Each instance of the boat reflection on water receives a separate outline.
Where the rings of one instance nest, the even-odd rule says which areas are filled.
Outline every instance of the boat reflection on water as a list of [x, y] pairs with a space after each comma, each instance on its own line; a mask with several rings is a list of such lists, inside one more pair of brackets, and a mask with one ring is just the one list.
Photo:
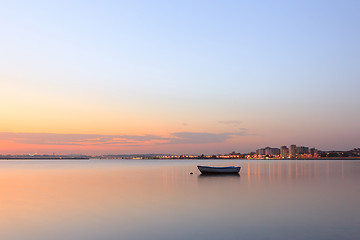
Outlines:
[[[198, 187], [198, 193], [203, 199], [207, 199], [210, 197], [213, 199], [208, 203], [210, 204], [209, 208], [211, 208], [215, 205], [220, 204], [224, 201], [229, 197], [233, 199], [238, 199], [238, 196], [240, 189], [243, 189], [243, 186], [246, 186], [246, 178], [244, 183], [241, 179], [240, 174], [199, 174], [197, 178]], [[214, 193], [217, 193], [215, 198]], [[218, 202], [216, 204], [212, 201]]]
[[230, 174], [201, 174], [197, 177], [202, 178], [240, 178], [240, 174], [236, 173], [232, 173]]
[[198, 180], [199, 184], [204, 185], [202, 184], [209, 185], [209, 187], [217, 185], [221, 185], [226, 184], [226, 185], [238, 186], [240, 178], [240, 174], [199, 174], [198, 176]]

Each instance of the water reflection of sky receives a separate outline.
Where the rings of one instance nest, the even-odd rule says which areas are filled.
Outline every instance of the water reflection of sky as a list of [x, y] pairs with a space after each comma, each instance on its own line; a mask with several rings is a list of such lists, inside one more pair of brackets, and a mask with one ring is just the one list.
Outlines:
[[[50, 162], [35, 161], [31, 162], [0, 162], [0, 239], [186, 239], [290, 239], [356, 239], [360, 234], [360, 212], [358, 205], [360, 194], [360, 162], [351, 161], [186, 161], [99, 161], [60, 162], [56, 161]], [[201, 176], [197, 170], [195, 165], [241, 165], [240, 176]]]

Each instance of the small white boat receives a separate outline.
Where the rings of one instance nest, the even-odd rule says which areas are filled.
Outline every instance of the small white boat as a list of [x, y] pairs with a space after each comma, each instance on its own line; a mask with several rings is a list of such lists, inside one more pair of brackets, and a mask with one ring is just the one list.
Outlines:
[[240, 170], [241, 167], [236, 167], [232, 166], [228, 167], [219, 167], [201, 166], [197, 166], [199, 170], [202, 174], [238, 174]]

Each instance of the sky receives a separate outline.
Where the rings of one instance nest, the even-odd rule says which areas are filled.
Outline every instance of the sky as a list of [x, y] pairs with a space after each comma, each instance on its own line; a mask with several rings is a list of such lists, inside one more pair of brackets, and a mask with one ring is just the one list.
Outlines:
[[267, 146], [276, 147], [293, 144], [315, 147], [322, 150], [348, 150], [360, 146], [360, 90], [360, 1], [335, 1], [185, 1], [14, 1], [1, 2], [0, 15], [0, 154], [65, 154], [72, 153], [95, 154], [163, 153], [182, 154], [204, 154], [227, 153], [233, 151], [245, 153]]

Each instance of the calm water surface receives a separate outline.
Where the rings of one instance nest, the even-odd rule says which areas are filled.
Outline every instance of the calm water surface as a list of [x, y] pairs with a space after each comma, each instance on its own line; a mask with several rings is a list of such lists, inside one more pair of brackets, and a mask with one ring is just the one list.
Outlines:
[[[0, 239], [12, 240], [23, 239], [151, 239], [319, 239], [360, 239], [360, 161], [256, 161], [238, 160], [234, 161], [152, 160], [92, 160], [88, 161], [0, 161]], [[201, 176], [196, 168], [197, 164], [218, 166], [235, 165], [241, 166], [240, 176]]]

